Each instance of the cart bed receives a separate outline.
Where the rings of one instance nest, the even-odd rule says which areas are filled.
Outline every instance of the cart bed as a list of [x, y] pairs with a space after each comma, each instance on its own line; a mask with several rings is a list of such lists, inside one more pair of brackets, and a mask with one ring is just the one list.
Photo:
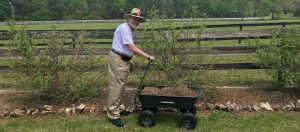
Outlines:
[[[140, 101], [143, 108], [184, 108], [186, 109], [193, 108], [196, 103], [196, 100], [201, 96], [202, 92], [203, 91], [199, 88], [193, 87], [188, 87], [190, 88], [197, 93], [197, 96], [166, 96], [148, 95], [140, 94], [141, 92], [145, 87], [146, 86], [143, 86], [139, 89], [142, 90], [138, 92], [138, 97]], [[163, 88], [167, 86], [153, 86], [159, 88]], [[151, 87], [153, 87], [152, 85]]]

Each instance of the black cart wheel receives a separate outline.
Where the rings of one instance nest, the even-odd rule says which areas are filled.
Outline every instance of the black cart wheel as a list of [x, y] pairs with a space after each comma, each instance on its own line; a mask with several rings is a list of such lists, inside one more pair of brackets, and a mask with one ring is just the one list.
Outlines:
[[195, 108], [185, 109], [180, 109], [180, 111], [182, 114], [187, 113], [191, 113], [195, 115], [196, 113], [196, 108], [194, 107]]
[[186, 129], [188, 130], [193, 129], [195, 128], [197, 124], [197, 120], [194, 114], [190, 113], [185, 113], [181, 115], [179, 119], [179, 127], [182, 128]]
[[143, 111], [148, 110], [152, 111], [154, 114], [157, 114], [158, 110], [158, 108], [152, 107], [148, 108], [142, 108]]
[[148, 110], [146, 110], [142, 111], [139, 115], [139, 122], [141, 126], [146, 127], [150, 127], [154, 126], [156, 119], [155, 115], [152, 111]]

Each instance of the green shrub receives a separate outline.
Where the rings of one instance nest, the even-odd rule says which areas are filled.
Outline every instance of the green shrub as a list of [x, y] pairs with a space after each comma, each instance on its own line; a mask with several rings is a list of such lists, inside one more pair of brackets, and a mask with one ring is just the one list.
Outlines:
[[[159, 85], [176, 86], [180, 85], [195, 86], [200, 86], [204, 85], [208, 86], [212, 78], [208, 77], [208, 67], [202, 67], [198, 66], [196, 71], [192, 68], [188, 66], [195, 64], [194, 66], [203, 64], [204, 58], [208, 55], [200, 54], [201, 51], [210, 50], [202, 48], [205, 46], [200, 40], [200, 36], [203, 28], [195, 29], [186, 29], [183, 27], [195, 25], [197, 24], [193, 22], [184, 22], [180, 23], [165, 19], [166, 17], [157, 15], [157, 12], [154, 7], [150, 13], [150, 20], [148, 23], [147, 28], [151, 31], [144, 32], [143, 38], [148, 38], [143, 40], [142, 45], [145, 51], [149, 52], [155, 56], [155, 62], [151, 66], [151, 77], [147, 78], [147, 82], [153, 85]], [[185, 41], [176, 41], [180, 39], [183, 40], [188, 40], [190, 36], [195, 36], [196, 40], [191, 45], [191, 42]], [[175, 27], [181, 27], [181, 30], [175, 30]], [[195, 54], [189, 54], [191, 48]], [[156, 19], [160, 19], [162, 21], [156, 21]]]
[[43, 35], [42, 42], [48, 45], [41, 48], [32, 43], [26, 31], [22, 30], [16, 31], [11, 24], [11, 33], [12, 37], [10, 47], [11, 54], [15, 53], [19, 55], [18, 59], [11, 59], [11, 67], [15, 69], [17, 73], [15, 79], [16, 83], [16, 87], [21, 89], [30, 94], [30, 96], [39, 101], [43, 101], [51, 99], [62, 101], [75, 101], [79, 99], [87, 99], [98, 95], [101, 86], [105, 85], [106, 69], [101, 69], [100, 73], [95, 76], [87, 72], [89, 67], [95, 66], [95, 59], [92, 55], [90, 49], [86, 48], [83, 42], [86, 35], [84, 32], [80, 34], [76, 42], [77, 48], [73, 48], [75, 52], [71, 55], [61, 55], [71, 48], [70, 46], [65, 46], [64, 44], [69, 36], [68, 32], [55, 32], [54, 29], [48, 33]]
[[[300, 82], [300, 66], [299, 68], [300, 62], [300, 55], [299, 51], [300, 47], [300, 33], [299, 29], [286, 29], [286, 33], [280, 37], [275, 37], [269, 42], [267, 47], [258, 45], [258, 41], [256, 44], [258, 49], [257, 52], [257, 56], [259, 59], [260, 65], [264, 67], [267, 67], [269, 72], [268, 73], [277, 81], [276, 86], [277, 88], [282, 87], [286, 85], [291, 86], [299, 86]], [[275, 73], [274, 71], [275, 68]]]

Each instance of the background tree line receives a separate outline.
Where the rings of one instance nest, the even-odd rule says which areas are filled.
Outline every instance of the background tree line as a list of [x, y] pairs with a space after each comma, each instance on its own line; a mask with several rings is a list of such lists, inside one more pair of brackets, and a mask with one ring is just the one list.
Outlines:
[[15, 9], [16, 20], [62, 20], [85, 19], [120, 19], [124, 18], [124, 14], [128, 13], [133, 7], [137, 7], [141, 9], [144, 16], [147, 16], [151, 8], [155, 5], [159, 15], [164, 15], [175, 18], [188, 18], [193, 17], [197, 18], [202, 17], [255, 17], [264, 16], [272, 14], [273, 18], [278, 13], [287, 13], [291, 12], [300, 17], [300, 0], [0, 0], [0, 21], [4, 21], [6, 16], [11, 15], [11, 7], [12, 5]]

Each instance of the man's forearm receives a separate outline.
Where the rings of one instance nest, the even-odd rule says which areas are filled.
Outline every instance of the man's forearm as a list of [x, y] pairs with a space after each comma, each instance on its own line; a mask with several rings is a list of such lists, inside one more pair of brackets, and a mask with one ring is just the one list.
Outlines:
[[149, 59], [149, 55], [137, 47], [133, 44], [129, 44], [131, 45], [128, 45], [130, 51], [131, 51], [135, 54], [142, 57]]

